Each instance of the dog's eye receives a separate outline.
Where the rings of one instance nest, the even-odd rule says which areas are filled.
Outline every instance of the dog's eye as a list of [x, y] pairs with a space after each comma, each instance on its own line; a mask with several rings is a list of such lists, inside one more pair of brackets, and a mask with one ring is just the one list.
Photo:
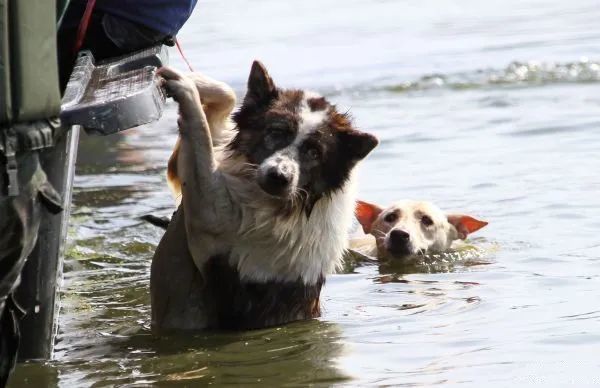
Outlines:
[[290, 130], [290, 126], [287, 122], [283, 121], [278, 121], [271, 123], [268, 127], [268, 132], [273, 133], [277, 132], [285, 134], [289, 132]]
[[284, 143], [288, 141], [289, 132], [281, 128], [277, 128], [269, 131], [265, 138], [266, 143], [268, 147], [273, 148], [280, 147]]
[[429, 216], [425, 215], [423, 215], [421, 219], [421, 223], [426, 226], [429, 226], [433, 225], [434, 222], [433, 221]]
[[272, 130], [267, 136], [274, 140], [279, 140], [285, 137], [286, 133], [282, 130]]
[[318, 159], [320, 155], [320, 154], [319, 150], [313, 147], [311, 147], [306, 150], [306, 154], [309, 159], [314, 160]]
[[396, 213], [389, 213], [384, 217], [384, 221], [388, 223], [390, 223], [395, 222], [398, 218], [398, 217]]

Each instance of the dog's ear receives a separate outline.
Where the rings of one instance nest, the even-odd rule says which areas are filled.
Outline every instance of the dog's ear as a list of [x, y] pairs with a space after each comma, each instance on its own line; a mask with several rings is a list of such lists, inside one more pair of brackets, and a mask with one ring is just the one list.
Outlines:
[[472, 217], [467, 215], [457, 214], [447, 215], [448, 222], [456, 228], [457, 234], [457, 238], [462, 240], [466, 239], [467, 235], [476, 231], [488, 225], [488, 222], [478, 220]]
[[277, 89], [272, 79], [264, 66], [261, 62], [255, 60], [252, 65], [248, 80], [247, 89], [247, 93], [245, 97], [244, 103], [264, 104], [269, 102], [269, 101], [277, 96]]
[[353, 160], [358, 161], [364, 158], [378, 145], [379, 141], [375, 136], [368, 133], [356, 130], [348, 130], [350, 131], [339, 132], [340, 139], [340, 143], [348, 156]]
[[361, 225], [365, 234], [369, 234], [371, 231], [373, 222], [375, 221], [383, 209], [376, 205], [366, 202], [358, 200], [356, 205], [355, 214], [357, 219]]

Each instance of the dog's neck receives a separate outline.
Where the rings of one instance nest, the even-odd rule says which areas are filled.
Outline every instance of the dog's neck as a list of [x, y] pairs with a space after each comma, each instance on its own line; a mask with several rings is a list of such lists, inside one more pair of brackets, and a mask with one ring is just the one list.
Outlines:
[[341, 188], [318, 200], [308, 217], [300, 203], [291, 208], [282, 205], [281, 201], [267, 195], [258, 186], [250, 168], [244, 168], [244, 162], [240, 160], [234, 162], [228, 161], [221, 162], [220, 169], [226, 177], [232, 194], [241, 206], [241, 220], [237, 235], [233, 239], [228, 262], [237, 269], [241, 279], [254, 282], [294, 282], [300, 280], [308, 285], [315, 284], [323, 277], [334, 272], [341, 267], [343, 255], [347, 247], [349, 230], [351, 226], [355, 204], [354, 187], [352, 178]]

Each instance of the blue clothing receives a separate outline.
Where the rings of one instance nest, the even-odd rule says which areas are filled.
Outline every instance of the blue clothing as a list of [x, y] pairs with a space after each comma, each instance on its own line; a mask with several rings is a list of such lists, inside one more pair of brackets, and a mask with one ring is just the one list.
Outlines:
[[97, 0], [95, 8], [104, 12], [144, 26], [170, 36], [175, 36], [190, 16], [198, 0]]

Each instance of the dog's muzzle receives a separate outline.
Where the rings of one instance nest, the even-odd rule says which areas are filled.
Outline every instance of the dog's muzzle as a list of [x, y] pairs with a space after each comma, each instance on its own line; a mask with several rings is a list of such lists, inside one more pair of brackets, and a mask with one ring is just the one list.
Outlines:
[[393, 229], [389, 234], [386, 239], [386, 248], [393, 258], [400, 258], [408, 256], [413, 254], [412, 245], [410, 239], [410, 234], [400, 229]]
[[298, 169], [293, 160], [285, 157], [278, 156], [267, 159], [259, 168], [258, 183], [262, 190], [273, 196], [282, 197], [288, 196], [294, 191], [297, 184], [297, 179]]

